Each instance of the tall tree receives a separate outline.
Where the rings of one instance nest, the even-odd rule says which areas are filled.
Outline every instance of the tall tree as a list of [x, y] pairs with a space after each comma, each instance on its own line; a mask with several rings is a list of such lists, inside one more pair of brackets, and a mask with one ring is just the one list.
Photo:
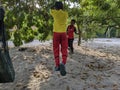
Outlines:
[[[20, 38], [26, 42], [32, 41], [32, 40], [37, 37], [34, 36], [37, 36], [39, 40], [45, 40], [50, 33], [51, 35], [52, 27], [52, 23], [53, 21], [49, 13], [49, 10], [56, 0], [1, 0], [1, 2], [5, 8], [6, 12], [5, 22], [7, 30], [13, 28], [13, 27], [17, 27], [15, 32], [14, 31], [14, 34], [18, 33], [19, 37]], [[86, 40], [89, 38], [95, 37], [100, 33], [104, 34], [103, 30], [107, 30], [106, 28], [110, 26], [111, 27], [116, 28], [118, 31], [118, 37], [120, 34], [120, 13], [119, 15], [120, 9], [120, 1], [118, 0], [58, 0], [63, 2], [66, 10], [69, 12], [69, 18], [75, 18], [77, 21], [77, 25], [79, 32], [82, 32], [82, 36], [80, 33], [79, 36], [79, 40], [78, 45], [80, 45], [80, 43], [81, 37]], [[15, 40], [17, 39], [16, 35], [14, 35], [14, 40], [18, 42], [15, 43], [22, 42], [19, 40]], [[32, 28], [34, 26], [37, 28]], [[19, 44], [15, 44], [18, 46], [19, 46]]]

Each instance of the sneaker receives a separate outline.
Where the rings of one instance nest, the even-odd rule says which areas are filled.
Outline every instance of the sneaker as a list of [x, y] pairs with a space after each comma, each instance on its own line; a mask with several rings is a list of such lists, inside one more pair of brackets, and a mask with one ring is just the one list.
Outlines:
[[70, 47], [68, 47], [69, 52], [70, 51]]
[[60, 71], [60, 67], [55, 67], [55, 71]]
[[63, 76], [67, 75], [66, 74], [65, 65], [64, 64], [60, 64], [60, 74]]

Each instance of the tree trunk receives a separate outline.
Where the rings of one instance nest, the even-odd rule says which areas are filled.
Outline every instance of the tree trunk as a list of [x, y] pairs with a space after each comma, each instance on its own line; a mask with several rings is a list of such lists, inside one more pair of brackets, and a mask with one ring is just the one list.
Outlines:
[[78, 45], [79, 47], [81, 43], [81, 39], [82, 35], [79, 25], [80, 24], [77, 24], [78, 30], [78, 36], [79, 34], [78, 39]]
[[118, 29], [117, 37], [120, 38], [120, 29]]

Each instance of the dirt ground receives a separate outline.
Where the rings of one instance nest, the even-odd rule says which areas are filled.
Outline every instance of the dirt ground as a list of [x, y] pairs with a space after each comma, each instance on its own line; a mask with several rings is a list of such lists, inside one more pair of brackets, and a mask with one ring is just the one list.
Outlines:
[[[59, 72], [54, 71], [54, 61], [52, 48], [52, 44], [43, 45], [28, 47], [23, 51], [19, 51], [19, 48], [13, 47], [9, 49], [10, 54], [14, 67], [16, 75], [15, 77], [15, 81], [12, 83], [8, 83], [0, 84], [0, 90], [120, 90], [120, 45], [112, 44], [110, 45], [105, 43], [99, 43], [92, 41], [90, 42], [82, 42], [81, 46], [77, 46], [77, 42], [74, 42], [74, 54], [68, 54], [67, 62], [66, 66], [67, 74], [66, 76], [61, 76]], [[112, 43], [112, 41], [108, 40], [106, 40], [106, 42], [110, 42]]]

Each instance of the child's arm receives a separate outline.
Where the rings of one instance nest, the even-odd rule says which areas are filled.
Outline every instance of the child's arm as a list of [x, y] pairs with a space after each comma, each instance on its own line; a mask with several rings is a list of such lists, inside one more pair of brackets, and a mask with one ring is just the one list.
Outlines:
[[55, 5], [51, 5], [50, 8], [49, 13], [50, 11], [51, 16], [53, 14], [53, 10], [55, 10]]
[[66, 32], [68, 35], [68, 27], [69, 27], [68, 25]]
[[75, 34], [79, 34], [76, 29], [76, 27], [74, 27], [74, 30]]

